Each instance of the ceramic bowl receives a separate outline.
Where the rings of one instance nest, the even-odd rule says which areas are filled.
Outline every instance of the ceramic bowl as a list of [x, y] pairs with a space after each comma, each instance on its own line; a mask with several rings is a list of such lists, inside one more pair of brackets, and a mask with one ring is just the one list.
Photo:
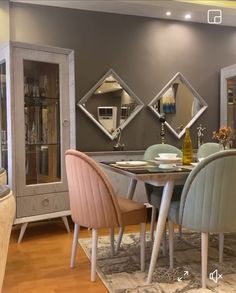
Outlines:
[[171, 159], [169, 160], [173, 159], [176, 159], [177, 155], [178, 154], [172, 153], [159, 153], [159, 158], [164, 159]]

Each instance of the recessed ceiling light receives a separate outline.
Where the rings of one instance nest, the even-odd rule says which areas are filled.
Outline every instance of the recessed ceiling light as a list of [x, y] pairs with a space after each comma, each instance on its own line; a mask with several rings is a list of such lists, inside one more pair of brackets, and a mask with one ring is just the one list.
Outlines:
[[170, 16], [171, 14], [170, 10], [169, 12], [168, 10], [166, 13], [167, 16]]
[[185, 17], [185, 19], [191, 19], [191, 14], [187, 14], [183, 17]]

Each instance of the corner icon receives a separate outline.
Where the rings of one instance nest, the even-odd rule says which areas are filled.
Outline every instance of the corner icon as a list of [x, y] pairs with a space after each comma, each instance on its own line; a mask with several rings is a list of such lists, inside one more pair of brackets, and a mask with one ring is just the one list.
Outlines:
[[218, 280], [223, 278], [223, 276], [221, 273], [220, 275], [217, 269], [215, 270], [209, 274], [209, 279], [216, 283], [218, 283]]
[[207, 11], [207, 22], [210, 24], [221, 24], [222, 22], [222, 10], [218, 9], [211, 9]]

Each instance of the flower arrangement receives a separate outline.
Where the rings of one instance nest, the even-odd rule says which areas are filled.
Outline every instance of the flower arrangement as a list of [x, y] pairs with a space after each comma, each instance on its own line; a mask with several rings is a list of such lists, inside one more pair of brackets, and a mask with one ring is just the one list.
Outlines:
[[232, 133], [232, 131], [231, 127], [222, 126], [220, 127], [218, 132], [216, 131], [213, 132], [213, 139], [218, 140], [221, 145], [222, 143], [222, 145], [225, 150], [227, 144], [229, 143]]

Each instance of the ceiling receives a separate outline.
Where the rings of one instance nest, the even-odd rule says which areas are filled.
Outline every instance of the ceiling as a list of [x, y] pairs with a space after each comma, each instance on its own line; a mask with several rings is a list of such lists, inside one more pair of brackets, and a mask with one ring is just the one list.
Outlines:
[[[121, 14], [143, 16], [156, 18], [173, 19], [177, 20], [198, 22], [203, 23], [207, 23], [207, 11], [210, 9], [220, 9], [222, 12], [222, 22], [220, 25], [236, 26], [236, 1], [228, 1], [186, 0], [171, 0], [173, 1], [165, 0], [160, 1], [158, 0], [154, 1], [142, 0], [144, 1], [128, 0], [107, 0], [103, 1], [97, 0], [85, 0], [83, 1], [77, 0], [10, 0], [10, 2], [18, 2], [42, 5], [62, 7], [85, 10]], [[183, 15], [187, 14], [191, 14], [191, 19], [186, 20]], [[166, 11], [171, 11], [171, 16], [166, 16]]]

